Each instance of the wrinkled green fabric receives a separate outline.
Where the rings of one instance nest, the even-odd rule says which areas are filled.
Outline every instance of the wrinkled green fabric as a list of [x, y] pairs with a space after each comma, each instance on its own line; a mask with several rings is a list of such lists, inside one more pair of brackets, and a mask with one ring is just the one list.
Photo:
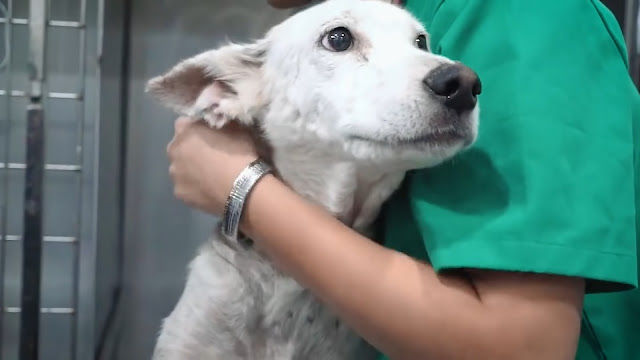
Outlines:
[[613, 15], [600, 2], [585, 0], [409, 0], [406, 7], [428, 27], [433, 51], [465, 63], [477, 71], [483, 83], [483, 92], [480, 98], [480, 136], [473, 148], [441, 166], [411, 173], [400, 191], [389, 201], [381, 218], [385, 245], [414, 257], [430, 261], [436, 270], [465, 267], [571, 275], [588, 279], [578, 360], [604, 359], [615, 360], [640, 359], [640, 291], [634, 289], [638, 286], [638, 224], [640, 164], [640, 97], [628, 74], [626, 50], [621, 30]]

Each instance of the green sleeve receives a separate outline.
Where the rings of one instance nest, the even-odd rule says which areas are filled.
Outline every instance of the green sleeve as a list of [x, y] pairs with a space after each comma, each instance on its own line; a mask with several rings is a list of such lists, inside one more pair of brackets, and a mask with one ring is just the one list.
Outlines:
[[[409, 0], [407, 7], [429, 27], [433, 51], [463, 62], [477, 71], [483, 83], [483, 92], [480, 98], [480, 136], [473, 148], [437, 168], [418, 171], [409, 175], [404, 191], [391, 201], [386, 242], [391, 243], [417, 238], [435, 269], [474, 268], [559, 274], [587, 278], [587, 292], [614, 291], [637, 286], [636, 223], [634, 176], [634, 129], [638, 120], [637, 108], [638, 94], [628, 75], [625, 48], [620, 28], [611, 13], [597, 1], [579, 0], [461, 0], [431, 1]], [[403, 202], [407, 210], [402, 217]]]

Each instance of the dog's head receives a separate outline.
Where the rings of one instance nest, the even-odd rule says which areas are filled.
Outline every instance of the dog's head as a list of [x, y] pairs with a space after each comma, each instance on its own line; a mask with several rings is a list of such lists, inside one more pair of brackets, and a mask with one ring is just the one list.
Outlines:
[[330, 0], [296, 14], [274, 28], [262, 39], [250, 44], [230, 44], [183, 61], [166, 74], [151, 80], [147, 90], [167, 106], [182, 114], [203, 117], [216, 127], [232, 120], [261, 128], [268, 143], [277, 151], [278, 147], [322, 152], [341, 160], [347, 159], [384, 165], [397, 165], [407, 169], [434, 165], [454, 155], [474, 142], [477, 135], [478, 117], [477, 96], [482, 89], [477, 74], [465, 66], [430, 52], [428, 34], [422, 25], [404, 9], [381, 1]]

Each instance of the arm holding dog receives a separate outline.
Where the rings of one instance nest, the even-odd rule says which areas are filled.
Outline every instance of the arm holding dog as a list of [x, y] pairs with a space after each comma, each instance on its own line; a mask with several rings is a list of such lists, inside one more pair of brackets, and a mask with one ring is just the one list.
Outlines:
[[[267, 251], [282, 268], [311, 289], [364, 337], [394, 359], [439, 358], [460, 358], [470, 354], [495, 359], [531, 358], [571, 359], [578, 336], [583, 283], [581, 279], [484, 271], [473, 271], [448, 275], [438, 275], [429, 265], [378, 245], [345, 226], [321, 209], [304, 200], [272, 176], [267, 176], [256, 185], [246, 204], [243, 231], [259, 240], [257, 244]], [[177, 196], [191, 205], [213, 214], [220, 214], [235, 175], [256, 156], [248, 138], [238, 138], [237, 129], [210, 130], [203, 124], [181, 119], [176, 124], [176, 136], [168, 149], [172, 164], [171, 171]], [[214, 169], [230, 169], [222, 173]], [[229, 151], [230, 141], [235, 144]], [[291, 214], [296, 214], [294, 222]]]
[[[448, 275], [438, 275], [431, 266], [378, 245], [349, 229], [319, 209], [307, 203], [271, 176], [257, 186], [249, 202], [245, 219], [245, 231], [256, 236], [260, 244], [288, 272], [301, 281], [337, 311], [359, 333], [393, 359], [464, 358], [473, 353], [475, 357], [497, 359], [572, 359], [578, 338], [584, 283], [582, 279], [528, 274], [520, 274], [477, 270]], [[291, 214], [296, 214], [295, 221], [291, 221]], [[276, 202], [280, 204], [276, 207], [270, 206]]]

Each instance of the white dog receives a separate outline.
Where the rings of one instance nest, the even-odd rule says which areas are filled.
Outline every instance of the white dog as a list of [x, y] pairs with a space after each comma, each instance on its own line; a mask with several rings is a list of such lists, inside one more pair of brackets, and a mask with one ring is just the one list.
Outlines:
[[[407, 170], [437, 165], [475, 142], [478, 123], [477, 95], [481, 92], [479, 78], [469, 68], [429, 51], [427, 33], [423, 26], [404, 9], [381, 1], [331, 0], [297, 13], [269, 31], [264, 39], [246, 45], [230, 44], [183, 61], [167, 73], [150, 81], [147, 90], [165, 105], [179, 113], [204, 119], [217, 128], [233, 120], [254, 129], [267, 151], [261, 154], [277, 168], [277, 175], [295, 191], [325, 208], [343, 222], [360, 232], [367, 233], [383, 203], [402, 182]], [[176, 307], [164, 323], [154, 354], [154, 360], [336, 360], [373, 358], [372, 348], [297, 282], [276, 269], [266, 256], [245, 243], [230, 243], [217, 231], [192, 263], [186, 287]]]

